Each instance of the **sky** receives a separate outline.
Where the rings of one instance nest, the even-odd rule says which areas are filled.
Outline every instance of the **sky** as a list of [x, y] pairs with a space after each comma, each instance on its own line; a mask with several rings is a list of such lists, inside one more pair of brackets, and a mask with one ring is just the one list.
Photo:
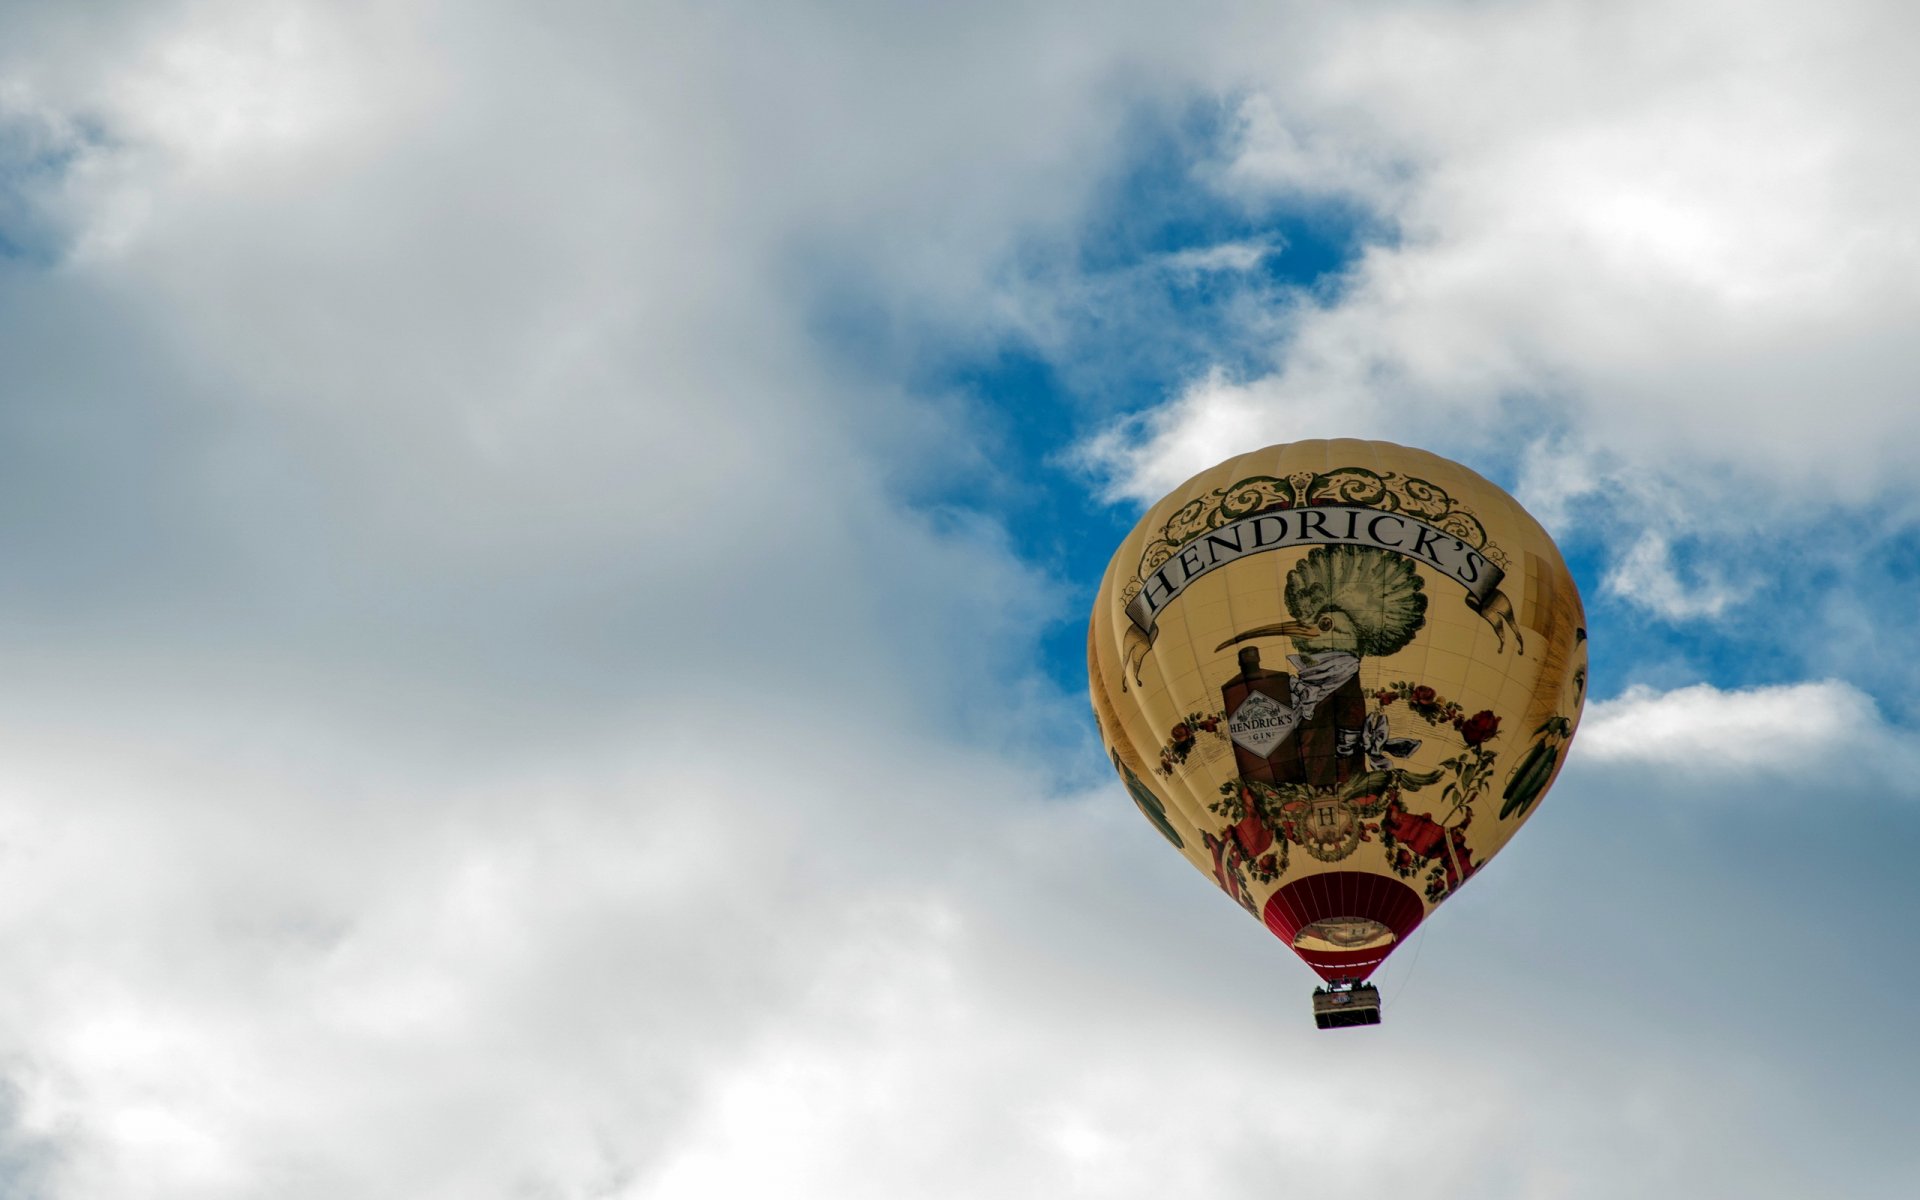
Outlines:
[[[1906, 850], [1920, 844], [1920, 159], [1912, 154], [1914, 14], [1898, 3], [1687, 0], [973, 5], [26, 0], [0, 10], [0, 1195], [25, 1200], [1152, 1197], [1343, 1190], [1376, 1197], [1886, 1197], [1914, 1189], [1920, 888]], [[1588, 605], [1592, 697], [1563, 774], [1522, 835], [1384, 967], [1385, 1024], [1328, 1035], [1311, 1026], [1308, 970], [1163, 844], [1110, 773], [1086, 703], [1085, 619], [1108, 555], [1148, 504], [1212, 461], [1277, 441], [1382, 437], [1455, 457], [1515, 493], [1556, 535]]]

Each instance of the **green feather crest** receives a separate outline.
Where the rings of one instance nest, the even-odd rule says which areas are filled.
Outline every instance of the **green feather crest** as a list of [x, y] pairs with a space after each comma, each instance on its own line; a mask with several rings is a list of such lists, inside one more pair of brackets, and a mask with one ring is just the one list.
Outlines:
[[1297, 620], [1310, 621], [1328, 608], [1342, 610], [1352, 622], [1358, 637], [1358, 653], [1368, 656], [1391, 655], [1406, 646], [1423, 625], [1427, 601], [1419, 574], [1408, 559], [1377, 548], [1342, 545], [1314, 547], [1288, 574], [1285, 591], [1286, 606]]

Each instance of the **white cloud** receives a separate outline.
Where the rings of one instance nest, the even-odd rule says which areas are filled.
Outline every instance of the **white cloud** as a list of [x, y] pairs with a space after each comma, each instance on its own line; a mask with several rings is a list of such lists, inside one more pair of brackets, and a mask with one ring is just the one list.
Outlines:
[[[499, 13], [208, 6], [164, 15], [154, 38], [101, 42], [106, 69], [32, 80], [35, 103], [104, 124], [97, 206], [72, 205], [83, 251], [42, 275], [0, 270], [0, 393], [7, 403], [10, 696], [0, 826], [8, 851], [0, 942], [18, 971], [0, 1041], [25, 1133], [49, 1146], [52, 1195], [236, 1196], [610, 1194], [669, 1158], [726, 1066], [805, 999], [817, 971], [967, 825], [1044, 786], [965, 750], [1059, 701], [1050, 688], [1023, 690], [1028, 639], [1056, 598], [992, 533], [899, 510], [881, 480], [913, 463], [867, 416], [899, 399], [838, 376], [812, 343], [786, 255], [864, 203], [907, 231], [947, 202], [961, 260], [990, 269], [974, 242], [1013, 236], [975, 209], [1029, 198], [1004, 170], [958, 201], [890, 134], [917, 119], [838, 89], [880, 86], [846, 42], [802, 21], [791, 45], [722, 27], [563, 29]], [[1101, 121], [968, 71], [981, 104]], [[972, 116], [913, 143], [941, 162], [982, 131]], [[879, 123], [835, 154], [803, 130], [860, 116]], [[1060, 136], [1028, 114], [1036, 146]]]
[[1656, 531], [1643, 534], [1614, 564], [1603, 580], [1607, 591], [1670, 620], [1718, 617], [1754, 592], [1751, 586], [1735, 588], [1713, 574], [1690, 585], [1682, 580], [1674, 564], [1669, 542]]
[[[1511, 455], [1544, 416], [1575, 449], [1635, 467], [1614, 488], [1650, 472], [1685, 480], [1721, 517], [1760, 528], [1786, 504], [1856, 503], [1911, 479], [1902, 449], [1920, 435], [1906, 330], [1920, 314], [1915, 213], [1920, 190], [1893, 99], [1916, 87], [1891, 50], [1910, 21], [1905, 11], [1871, 4], [1819, 12], [1784, 4], [1758, 20], [1723, 21], [1718, 10], [1629, 3], [1595, 11], [1562, 5], [1388, 9], [1326, 29], [1310, 70], [1258, 77], [1242, 144], [1223, 180], [1251, 196], [1289, 194], [1302, 172], [1342, 182], [1398, 232], [1354, 263], [1338, 295], [1301, 306], [1275, 352], [1274, 372], [1227, 389], [1197, 383], [1155, 418], [1102, 450], [1121, 494], [1153, 499], [1164, 482], [1254, 443], [1315, 436], [1329, 420], [1360, 436], [1384, 433], [1383, 410], [1401, 437], [1447, 451]], [[1299, 158], [1296, 125], [1342, 146], [1333, 160], [1399, 164], [1393, 172], [1286, 166]]]
[[1262, 239], [1251, 239], [1225, 242], [1182, 250], [1160, 256], [1159, 262], [1163, 269], [1179, 274], [1193, 276], [1219, 272], [1247, 272], [1259, 267], [1266, 259], [1280, 251], [1273, 241]]
[[1514, 496], [1551, 532], [1570, 522], [1572, 509], [1577, 502], [1598, 492], [1608, 472], [1592, 452], [1549, 439], [1538, 439], [1528, 445], [1522, 457]]
[[1395, 191], [1405, 171], [1405, 164], [1393, 161], [1392, 151], [1359, 130], [1315, 112], [1311, 120], [1287, 114], [1273, 96], [1262, 91], [1242, 99], [1235, 114], [1236, 133], [1242, 148], [1214, 178], [1223, 189], [1296, 194], [1314, 198], [1331, 196], [1377, 202]]
[[1871, 698], [1842, 679], [1728, 690], [1705, 683], [1664, 691], [1636, 684], [1614, 699], [1589, 704], [1578, 735], [1579, 755], [1596, 761], [1678, 767], [1701, 773], [1761, 770], [1809, 773], [1836, 766], [1886, 764], [1906, 756], [1900, 735], [1885, 724]]
[[[1216, 368], [1194, 383], [1169, 407], [1146, 414], [1133, 425], [1120, 425], [1090, 439], [1079, 451], [1079, 460], [1095, 470], [1105, 469], [1113, 479], [1107, 491], [1107, 499], [1155, 500], [1198, 472], [1221, 460], [1221, 446], [1249, 447], [1266, 443], [1266, 423], [1280, 416], [1301, 436], [1357, 436], [1356, 427], [1367, 424], [1368, 407], [1362, 400], [1338, 410], [1231, 380], [1222, 369]], [[1144, 428], [1144, 436], [1135, 437], [1135, 428]]]

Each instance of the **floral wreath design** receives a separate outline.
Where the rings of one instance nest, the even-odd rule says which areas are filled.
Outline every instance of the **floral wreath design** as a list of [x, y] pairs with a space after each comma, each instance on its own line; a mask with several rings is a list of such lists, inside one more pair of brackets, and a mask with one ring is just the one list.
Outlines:
[[[1441, 762], [1438, 775], [1449, 778], [1441, 794], [1442, 803], [1452, 800], [1452, 808], [1437, 820], [1423, 814], [1409, 813], [1395, 801], [1384, 815], [1379, 827], [1389, 866], [1403, 879], [1425, 872], [1424, 893], [1429, 903], [1437, 903], [1477, 870], [1464, 836], [1473, 819], [1473, 804], [1486, 794], [1494, 779], [1497, 754], [1486, 745], [1499, 734], [1500, 718], [1488, 709], [1468, 715], [1458, 703], [1439, 697], [1432, 688], [1398, 681], [1374, 694], [1383, 709], [1400, 700], [1432, 727], [1451, 726], [1462, 739], [1463, 751]], [[1457, 826], [1446, 823], [1455, 812], [1463, 814]]]
[[1161, 746], [1158, 771], [1163, 775], [1171, 777], [1176, 767], [1185, 764], [1196, 744], [1198, 732], [1217, 733], [1225, 717], [1219, 713], [1190, 713], [1184, 720], [1173, 725], [1167, 741]]

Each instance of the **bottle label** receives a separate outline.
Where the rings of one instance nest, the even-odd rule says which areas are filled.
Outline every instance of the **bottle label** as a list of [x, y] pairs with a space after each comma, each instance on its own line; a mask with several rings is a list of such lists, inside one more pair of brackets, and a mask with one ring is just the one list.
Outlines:
[[1292, 732], [1298, 720], [1295, 711], [1263, 693], [1255, 692], [1248, 696], [1229, 718], [1228, 727], [1232, 741], [1257, 756], [1265, 759]]

